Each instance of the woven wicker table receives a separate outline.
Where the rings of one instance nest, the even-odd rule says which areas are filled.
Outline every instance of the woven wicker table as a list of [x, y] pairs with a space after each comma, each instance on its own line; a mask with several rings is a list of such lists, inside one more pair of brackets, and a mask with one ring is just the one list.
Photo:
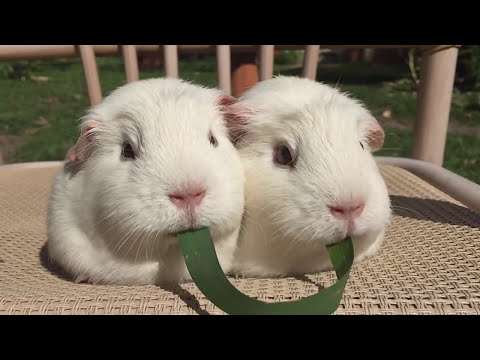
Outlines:
[[[408, 171], [397, 167], [381, 164], [381, 171], [387, 183], [394, 209], [394, 216], [380, 253], [375, 257], [353, 268], [340, 306], [335, 314], [480, 314], [480, 215]], [[153, 286], [103, 286], [73, 283], [48, 262], [46, 254], [46, 208], [51, 185], [58, 168], [59, 163], [46, 163], [39, 167], [14, 167], [1, 169], [0, 178], [0, 314], [224, 314], [210, 302], [192, 283], [166, 289]], [[303, 277], [280, 279], [231, 279], [242, 292], [265, 301], [276, 301], [297, 299], [317, 292], [319, 288], [332, 284], [335, 278], [332, 271]]]

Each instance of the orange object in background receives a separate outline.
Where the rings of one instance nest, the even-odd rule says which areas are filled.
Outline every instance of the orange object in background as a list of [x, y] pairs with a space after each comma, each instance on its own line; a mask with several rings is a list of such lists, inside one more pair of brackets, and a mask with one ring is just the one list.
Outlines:
[[139, 62], [139, 69], [142, 70], [152, 71], [155, 70], [160, 69], [164, 66], [163, 55], [159, 54], [150, 54], [146, 55], [139, 55], [138, 64]]
[[238, 97], [255, 85], [258, 81], [258, 69], [256, 64], [247, 63], [249, 64], [241, 64], [233, 71], [232, 76], [232, 94], [234, 97]]
[[259, 76], [257, 64], [257, 56], [256, 51], [252, 53], [242, 53], [232, 54], [232, 95], [235, 97], [239, 97], [246, 91], [255, 85], [259, 80]]

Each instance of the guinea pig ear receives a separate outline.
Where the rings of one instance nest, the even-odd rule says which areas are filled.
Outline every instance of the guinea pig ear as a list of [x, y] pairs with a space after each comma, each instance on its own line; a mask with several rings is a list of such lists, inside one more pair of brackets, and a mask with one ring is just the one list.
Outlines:
[[237, 144], [239, 140], [245, 136], [249, 118], [254, 114], [254, 111], [245, 106], [241, 103], [233, 96], [224, 95], [219, 98], [217, 103], [223, 116], [228, 130], [229, 136], [233, 144]]
[[81, 128], [81, 132], [78, 140], [75, 146], [71, 147], [68, 151], [66, 155], [66, 159], [71, 162], [82, 162], [88, 159], [92, 152], [94, 147], [94, 136], [98, 126], [99, 122], [95, 120], [87, 120], [82, 123]]
[[373, 152], [377, 151], [382, 148], [385, 138], [385, 132], [381, 126], [375, 118], [371, 117], [366, 121], [365, 125], [365, 139], [370, 150]]

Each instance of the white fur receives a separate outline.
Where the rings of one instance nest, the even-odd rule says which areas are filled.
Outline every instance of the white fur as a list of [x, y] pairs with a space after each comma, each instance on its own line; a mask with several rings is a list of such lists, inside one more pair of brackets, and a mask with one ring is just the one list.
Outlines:
[[[339, 229], [337, 220], [333, 218], [327, 205], [361, 198], [366, 202], [364, 211], [356, 223], [356, 229], [352, 237], [354, 245], [356, 263], [374, 255], [380, 247], [391, 212], [387, 189], [372, 155], [367, 146], [367, 128], [369, 124], [378, 124], [369, 112], [358, 102], [330, 87], [307, 79], [283, 76], [260, 82], [240, 98], [240, 104], [253, 110], [254, 114], [247, 121], [244, 138], [238, 144], [246, 176], [244, 225], [241, 232], [233, 271], [250, 276], [275, 276], [331, 270], [332, 266], [325, 245], [343, 239], [347, 232]], [[286, 141], [299, 153], [295, 169], [281, 168], [273, 162], [274, 148], [280, 141]], [[360, 140], [366, 145], [364, 150], [360, 145]]]
[[[56, 179], [49, 204], [48, 219], [48, 247], [50, 256], [78, 280], [87, 280], [94, 283], [121, 284], [158, 284], [164, 282], [179, 282], [191, 279], [184, 262], [176, 236], [168, 235], [189, 228], [184, 214], [171, 203], [168, 196], [184, 183], [192, 181], [206, 186], [206, 195], [198, 210], [197, 227], [206, 226], [210, 228], [220, 263], [226, 272], [230, 269], [241, 222], [244, 202], [244, 177], [239, 155], [229, 140], [223, 116], [216, 102], [222, 94], [218, 89], [206, 89], [177, 79], [150, 79], [127, 84], [114, 91], [82, 119], [83, 125], [93, 120], [99, 124], [94, 131], [96, 147], [87, 161], [77, 164], [67, 163]], [[133, 161], [121, 161], [122, 143], [128, 139], [138, 145], [138, 158]], [[211, 129], [219, 144], [217, 148], [211, 146], [208, 135]]]

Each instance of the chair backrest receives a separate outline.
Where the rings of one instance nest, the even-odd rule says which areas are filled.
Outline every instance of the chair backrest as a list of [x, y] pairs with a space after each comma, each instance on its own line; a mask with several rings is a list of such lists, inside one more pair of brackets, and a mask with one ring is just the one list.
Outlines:
[[[303, 76], [312, 79], [316, 78], [317, 66], [319, 57], [320, 45], [0, 45], [0, 60], [15, 60], [75, 57], [80, 55], [84, 70], [90, 104], [94, 105], [102, 101], [102, 95], [95, 55], [118, 55], [120, 49], [124, 59], [126, 80], [129, 82], [139, 80], [137, 53], [156, 53], [160, 49], [163, 54], [166, 77], [179, 77], [178, 58], [179, 49], [184, 52], [216, 52], [218, 87], [230, 94], [238, 96], [259, 81], [271, 78], [273, 74], [274, 56], [274, 49], [291, 50], [304, 49]], [[422, 58], [414, 134], [412, 157], [442, 166], [445, 147], [459, 45], [321, 45], [325, 48], [336, 49], [361, 49], [374, 48], [378, 49], [413, 48], [419, 49]], [[257, 50], [257, 65], [252, 63], [236, 68], [238, 58], [230, 59], [232, 50], [240, 54], [246, 51], [251, 53]], [[233, 63], [235, 68], [231, 69]]]
[[[92, 45], [78, 45], [78, 48], [84, 71], [90, 103], [92, 106], [98, 104], [102, 99], [102, 94], [94, 50]], [[232, 94], [231, 63], [231, 52], [230, 45], [216, 45], [216, 51], [218, 87], [228, 94]], [[135, 45], [120, 45], [121, 50], [124, 62], [126, 82], [131, 82], [139, 80], [139, 72], [137, 56], [137, 51]], [[259, 50], [259, 81], [261, 81], [272, 78], [274, 66], [274, 45], [260, 45]], [[304, 50], [303, 71], [303, 76], [315, 80], [319, 55], [320, 45], [306, 45]], [[165, 73], [167, 77], [179, 78], [178, 61], [178, 50], [177, 45], [163, 45], [163, 53], [165, 69]]]

